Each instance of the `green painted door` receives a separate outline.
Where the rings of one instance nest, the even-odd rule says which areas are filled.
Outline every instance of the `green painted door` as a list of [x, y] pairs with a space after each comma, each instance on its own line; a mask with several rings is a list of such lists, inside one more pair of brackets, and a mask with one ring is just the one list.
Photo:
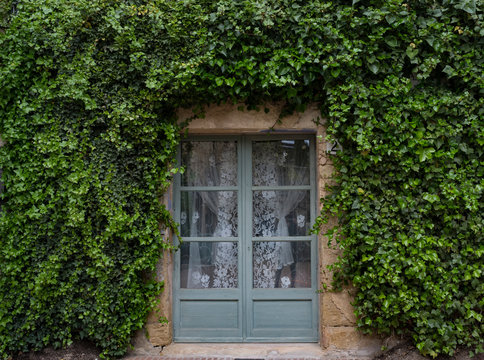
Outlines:
[[176, 180], [175, 211], [183, 242], [175, 256], [174, 283], [174, 340], [182, 342], [310, 342], [318, 340], [317, 271], [317, 237], [309, 234], [316, 212], [314, 137], [306, 135], [287, 136], [271, 136], [194, 138], [181, 144], [180, 162], [186, 170]]

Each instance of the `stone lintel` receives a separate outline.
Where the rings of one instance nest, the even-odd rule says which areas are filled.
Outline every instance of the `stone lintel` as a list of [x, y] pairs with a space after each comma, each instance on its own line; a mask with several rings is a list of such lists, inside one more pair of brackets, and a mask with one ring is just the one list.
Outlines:
[[[261, 111], [251, 110], [247, 110], [245, 105], [241, 104], [225, 104], [217, 106], [213, 105], [205, 108], [204, 118], [198, 118], [193, 120], [189, 123], [188, 130], [189, 134], [232, 134], [237, 135], [244, 134], [271, 133], [275, 134], [280, 133], [290, 133], [294, 132], [303, 133], [316, 133], [318, 128], [316, 121], [320, 119], [320, 113], [316, 104], [309, 105], [307, 109], [304, 113], [294, 113], [285, 117], [279, 122], [279, 116], [283, 108], [283, 104], [268, 104], [264, 106], [260, 106]], [[178, 115], [181, 122], [193, 116], [193, 109], [179, 109]], [[266, 114], [264, 108], [270, 109]], [[237, 110], [241, 108], [244, 110]]]

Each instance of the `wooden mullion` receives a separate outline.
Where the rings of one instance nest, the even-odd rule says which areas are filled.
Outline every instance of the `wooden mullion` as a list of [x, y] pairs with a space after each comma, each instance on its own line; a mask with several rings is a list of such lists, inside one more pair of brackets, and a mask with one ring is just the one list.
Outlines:
[[236, 192], [240, 189], [236, 186], [180, 186], [179, 189], [180, 192], [186, 192], [193, 191], [191, 192], [199, 191], [197, 192], [206, 191], [232, 191]]
[[239, 241], [239, 237], [183, 237], [183, 242], [237, 242]]
[[287, 236], [281, 237], [283, 236], [265, 237], [252, 237], [252, 242], [276, 242], [307, 241], [312, 241], [315, 237], [311, 235], [308, 236]]
[[308, 185], [304, 185], [274, 186], [254, 186], [252, 187], [252, 191], [306, 191], [304, 190], [309, 191], [311, 190], [311, 186], [309, 183]]

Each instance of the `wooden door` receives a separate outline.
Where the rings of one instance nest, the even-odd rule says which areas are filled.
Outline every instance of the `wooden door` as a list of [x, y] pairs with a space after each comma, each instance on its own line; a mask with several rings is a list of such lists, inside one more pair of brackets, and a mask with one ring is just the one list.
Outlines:
[[175, 211], [183, 242], [176, 254], [174, 284], [174, 341], [207, 342], [285, 342], [318, 341], [318, 312], [316, 286], [317, 274], [317, 237], [308, 233], [315, 218], [314, 142], [311, 136], [289, 136], [279, 137], [260, 136], [254, 137], [197, 138], [181, 143], [180, 162], [186, 171], [176, 179]]

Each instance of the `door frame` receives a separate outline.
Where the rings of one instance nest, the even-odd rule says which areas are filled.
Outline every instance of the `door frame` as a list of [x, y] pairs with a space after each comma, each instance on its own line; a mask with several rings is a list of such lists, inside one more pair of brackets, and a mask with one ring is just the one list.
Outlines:
[[[300, 237], [292, 236], [290, 240], [311, 241], [311, 288], [291, 288], [289, 293], [284, 289], [252, 289], [252, 281], [252, 194], [253, 190], [273, 190], [270, 186], [260, 187], [252, 187], [252, 142], [258, 140], [286, 140], [309, 139], [310, 185], [300, 187], [310, 191], [310, 220], [313, 225], [317, 214], [316, 141], [314, 133], [291, 132], [286, 134], [228, 135], [207, 135], [189, 136], [185, 141], [237, 141], [237, 187], [221, 187], [216, 191], [225, 190], [237, 191], [238, 229], [238, 236], [226, 241], [237, 241], [238, 247], [238, 289], [180, 289], [180, 250], [175, 253], [173, 281], [173, 342], [319, 342], [319, 298], [317, 290], [318, 278], [318, 236], [314, 234]], [[303, 337], [294, 337], [287, 335], [287, 331], [281, 330], [280, 336], [266, 336], [262, 333], [258, 335], [249, 333], [253, 327], [253, 300], [267, 301], [292, 300], [311, 301], [312, 326], [310, 331]], [[237, 301], [238, 320], [240, 323], [239, 330], [235, 332], [231, 329], [226, 329], [227, 336], [223, 337], [216, 336], [217, 331], [202, 329], [184, 330], [182, 337], [177, 333], [179, 329], [178, 324], [181, 318], [181, 300], [190, 301], [216, 299], [224, 301], [230, 300]], [[174, 189], [173, 196], [175, 221], [180, 222], [180, 195], [182, 190], [199, 190], [204, 187], [181, 187], [180, 181], [181, 177], [178, 173], [174, 180]], [[192, 241], [225, 241], [220, 238], [215, 239], [207, 238], [191, 238]], [[178, 163], [181, 163], [181, 151], [178, 151]], [[178, 245], [178, 239], [175, 235], [173, 244]], [[205, 336], [199, 336], [202, 330]], [[246, 222], [241, 219], [251, 219]], [[298, 186], [291, 186], [291, 190]], [[282, 240], [277, 238], [271, 241]], [[250, 181], [250, 185], [245, 184]]]

